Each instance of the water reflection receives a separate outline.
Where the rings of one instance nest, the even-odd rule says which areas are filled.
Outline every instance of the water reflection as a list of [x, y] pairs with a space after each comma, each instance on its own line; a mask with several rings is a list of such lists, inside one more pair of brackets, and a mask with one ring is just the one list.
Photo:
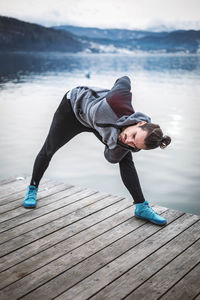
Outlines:
[[170, 134], [172, 134], [174, 136], [179, 136], [183, 127], [182, 124], [183, 117], [181, 115], [177, 114], [173, 114], [169, 116], [171, 120], [170, 123]]
[[12, 80], [16, 82], [20, 82], [20, 80], [24, 80], [28, 76], [40, 74], [51, 73], [55, 74], [58, 72], [84, 72], [89, 69], [92, 73], [101, 73], [109, 70], [121, 72], [122, 71], [126, 73], [131, 70], [134, 72], [141, 70], [152, 72], [158, 71], [162, 73], [168, 71], [190, 71], [194, 73], [197, 73], [200, 67], [200, 57], [197, 55], [190, 56], [184, 55], [128, 55], [94, 54], [80, 54], [50, 53], [22, 53], [0, 53], [0, 83]]

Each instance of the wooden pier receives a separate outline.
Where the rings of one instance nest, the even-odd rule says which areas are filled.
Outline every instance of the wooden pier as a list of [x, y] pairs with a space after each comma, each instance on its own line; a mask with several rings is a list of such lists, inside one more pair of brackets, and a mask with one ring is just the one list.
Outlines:
[[184, 300], [200, 299], [200, 216], [194, 215], [163, 207], [154, 207], [155, 210], [167, 218], [168, 224], [163, 227], [133, 217], [134, 208], [131, 199], [111, 195], [49, 180], [42, 181], [38, 195], [38, 204], [36, 209], [24, 209], [22, 203], [29, 179], [19, 180], [12, 178], [0, 182], [0, 299], [12, 300], [17, 299], [42, 300], [49, 299], [70, 300], [99, 299], [111, 300], [124, 299], [143, 300], [160, 299]]

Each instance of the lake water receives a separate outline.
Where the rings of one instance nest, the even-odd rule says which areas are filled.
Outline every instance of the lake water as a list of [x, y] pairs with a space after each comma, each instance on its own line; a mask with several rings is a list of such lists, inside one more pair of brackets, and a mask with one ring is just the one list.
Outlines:
[[[158, 149], [150, 151], [141, 151], [133, 156], [145, 197], [150, 203], [177, 209], [191, 213], [200, 214], [200, 161], [199, 157], [200, 141], [200, 56], [194, 55], [134, 55], [89, 54], [27, 53], [15, 53], [10, 54], [0, 54], [0, 179], [12, 176], [18, 177], [31, 174], [33, 162], [48, 132], [52, 117], [64, 94], [67, 90], [79, 85], [87, 85], [111, 88], [117, 78], [127, 74], [132, 81], [133, 105], [136, 111], [140, 111], [151, 116], [152, 122], [160, 124], [165, 134], [171, 135], [172, 143], [164, 150]], [[97, 190], [127, 197], [131, 200], [131, 197], [121, 181], [118, 164], [114, 165], [108, 163], [104, 158], [103, 152], [104, 146], [90, 133], [83, 133], [72, 140], [55, 154], [47, 171], [45, 177]], [[91, 79], [86, 78], [85, 74], [89, 69], [91, 73]]]

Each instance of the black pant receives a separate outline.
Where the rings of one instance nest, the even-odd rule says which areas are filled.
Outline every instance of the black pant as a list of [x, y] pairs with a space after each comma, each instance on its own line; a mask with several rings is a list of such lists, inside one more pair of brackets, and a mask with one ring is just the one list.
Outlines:
[[[48, 135], [42, 148], [38, 154], [35, 160], [31, 182], [30, 184], [33, 185], [38, 186], [41, 179], [48, 166], [51, 159], [55, 152], [75, 136], [80, 133], [85, 132], [92, 132], [101, 140], [99, 133], [95, 130], [87, 127], [80, 123], [77, 119], [73, 111], [70, 101], [64, 96], [59, 106], [54, 115], [53, 119]], [[139, 181], [135, 167], [133, 162], [131, 153], [130, 152], [119, 162], [121, 176], [123, 181], [133, 198], [135, 203], [144, 202], [144, 197], [142, 193]]]

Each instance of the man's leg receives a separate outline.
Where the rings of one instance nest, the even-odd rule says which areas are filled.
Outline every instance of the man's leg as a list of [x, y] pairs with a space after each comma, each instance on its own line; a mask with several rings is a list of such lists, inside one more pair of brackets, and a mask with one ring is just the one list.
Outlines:
[[119, 162], [121, 177], [125, 185], [129, 191], [133, 198], [136, 206], [135, 213], [136, 217], [148, 220], [153, 223], [160, 225], [165, 225], [167, 222], [167, 220], [161, 216], [156, 213], [150, 206], [148, 202], [149, 201], [145, 201], [140, 184], [136, 169], [132, 160], [132, 156], [130, 152]]
[[70, 100], [69, 100], [64, 96], [57, 110], [54, 115], [53, 119], [48, 135], [44, 144], [42, 148], [38, 154], [35, 160], [33, 169], [32, 178], [25, 197], [24, 202], [24, 207], [32, 208], [36, 206], [36, 200], [38, 188], [41, 179], [48, 166], [51, 159], [55, 152], [65, 144], [77, 134], [83, 132], [85, 128], [76, 118], [71, 106]]

